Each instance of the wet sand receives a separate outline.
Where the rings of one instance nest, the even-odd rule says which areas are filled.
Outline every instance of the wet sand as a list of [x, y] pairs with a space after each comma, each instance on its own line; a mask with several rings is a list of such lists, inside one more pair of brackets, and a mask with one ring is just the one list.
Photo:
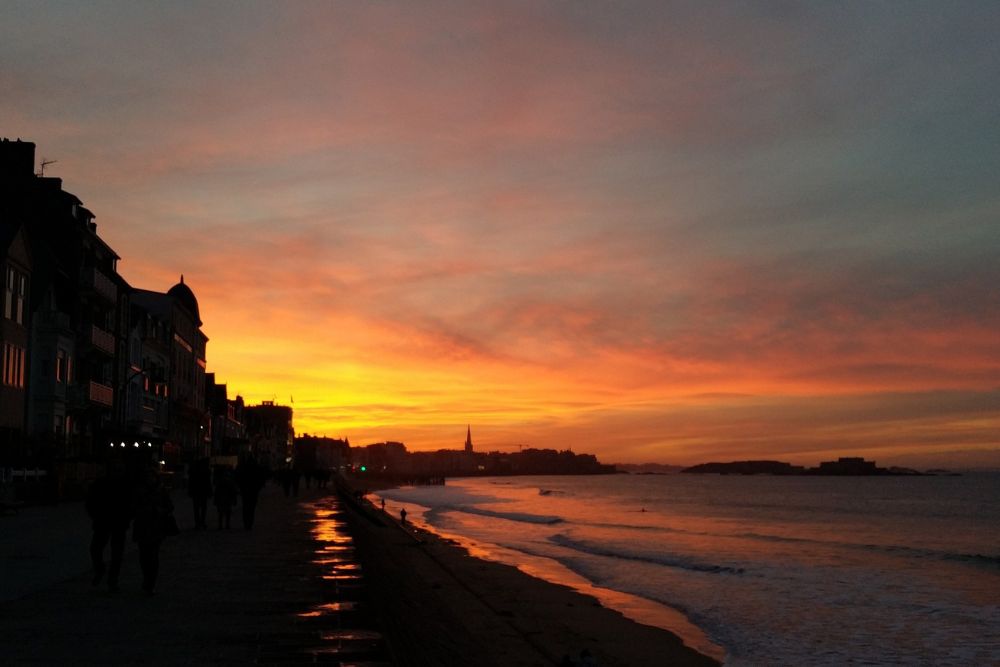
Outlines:
[[717, 661], [684, 645], [676, 635], [661, 629], [633, 622], [614, 610], [601, 606], [596, 599], [526, 574], [513, 567], [473, 557], [463, 547], [408, 524], [404, 526], [367, 502], [353, 503], [347, 515], [359, 557], [363, 565], [371, 610], [377, 615], [390, 644], [395, 663], [402, 665], [560, 665], [566, 656], [579, 665], [581, 652], [587, 651], [600, 666], [719, 665]]

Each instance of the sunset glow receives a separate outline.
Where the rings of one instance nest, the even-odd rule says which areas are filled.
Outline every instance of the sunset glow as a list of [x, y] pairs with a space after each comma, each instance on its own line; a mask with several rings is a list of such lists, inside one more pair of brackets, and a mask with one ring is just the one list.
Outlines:
[[165, 291], [183, 275], [200, 302], [210, 371], [249, 402], [293, 402], [295, 431], [349, 438], [353, 445], [397, 439], [413, 450], [460, 447], [470, 423], [477, 450], [550, 447], [598, 454], [602, 461], [675, 463], [767, 457], [809, 464], [834, 456], [863, 455], [886, 465], [1000, 466], [1000, 189], [1000, 47], [995, 4], [963, 4], [961, 13], [932, 3], [719, 4], [706, 11], [663, 3], [375, 3], [141, 4], [9, 3], [0, 26], [0, 135], [34, 141], [55, 175], [95, 213], [101, 236], [123, 257], [118, 270], [134, 287]]

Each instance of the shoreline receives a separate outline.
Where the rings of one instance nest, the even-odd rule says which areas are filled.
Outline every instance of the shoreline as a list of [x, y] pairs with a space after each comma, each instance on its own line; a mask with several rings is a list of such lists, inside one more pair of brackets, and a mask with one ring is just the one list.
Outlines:
[[601, 603], [593, 591], [583, 592], [567, 585], [554, 583], [513, 566], [479, 557], [457, 541], [400, 521], [364, 500], [345, 498], [351, 516], [352, 532], [372, 595], [371, 605], [377, 609], [396, 656], [411, 656], [399, 664], [457, 664], [550, 665], [579, 660], [586, 651], [602, 666], [660, 664], [709, 666], [721, 664], [722, 655], [709, 656], [685, 643], [676, 632], [627, 618], [623, 613]]
[[460, 536], [444, 534], [422, 526], [414, 526], [415, 530], [464, 550], [468, 557], [515, 568], [525, 575], [552, 585], [568, 588], [579, 594], [593, 599], [602, 606], [621, 615], [629, 621], [662, 630], [678, 637], [685, 646], [720, 663], [725, 662], [726, 654], [724, 648], [712, 642], [705, 632], [691, 621], [679, 610], [664, 604], [632, 594], [598, 586], [557, 562], [545, 557], [528, 555], [520, 552], [512, 552], [512, 559], [523, 561], [515, 566], [496, 554], [509, 550], [493, 545], [483, 547]]

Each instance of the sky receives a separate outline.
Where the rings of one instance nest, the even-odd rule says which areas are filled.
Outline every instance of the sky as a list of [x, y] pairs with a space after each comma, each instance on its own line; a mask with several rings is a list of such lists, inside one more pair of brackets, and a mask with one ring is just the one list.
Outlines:
[[595, 453], [602, 461], [675, 463], [762, 458], [809, 464], [846, 454], [875, 458], [880, 464], [1000, 467], [1000, 12], [996, 2], [383, 2], [4, 2], [0, 37], [0, 135], [36, 142], [38, 159], [94, 212], [100, 235], [122, 256], [118, 271], [135, 287], [165, 291], [183, 276], [198, 298], [208, 344], [208, 369], [251, 404], [266, 400], [293, 405], [296, 431], [349, 438], [354, 445], [390, 439], [416, 450], [461, 447], [470, 423], [476, 450], [513, 450], [519, 445]]

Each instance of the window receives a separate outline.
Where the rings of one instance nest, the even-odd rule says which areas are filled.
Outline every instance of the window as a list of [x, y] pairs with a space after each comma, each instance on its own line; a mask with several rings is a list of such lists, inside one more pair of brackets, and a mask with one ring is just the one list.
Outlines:
[[12, 319], [16, 274], [13, 268], [8, 267], [6, 271], [4, 303], [4, 317], [7, 319]]
[[24, 324], [24, 308], [27, 289], [27, 277], [22, 274], [19, 278], [19, 282], [18, 293], [16, 297], [16, 306], [15, 319], [18, 324]]
[[24, 384], [25, 360], [25, 349], [5, 342], [3, 349], [3, 370], [2, 381], [4, 385], [22, 388]]
[[4, 285], [4, 317], [20, 324], [24, 324], [25, 310], [25, 302], [27, 294], [27, 277], [19, 273], [12, 267], [7, 267]]
[[58, 349], [55, 370], [55, 378], [57, 383], [64, 382], [68, 384], [72, 382], [72, 359], [69, 353], [62, 349]]

